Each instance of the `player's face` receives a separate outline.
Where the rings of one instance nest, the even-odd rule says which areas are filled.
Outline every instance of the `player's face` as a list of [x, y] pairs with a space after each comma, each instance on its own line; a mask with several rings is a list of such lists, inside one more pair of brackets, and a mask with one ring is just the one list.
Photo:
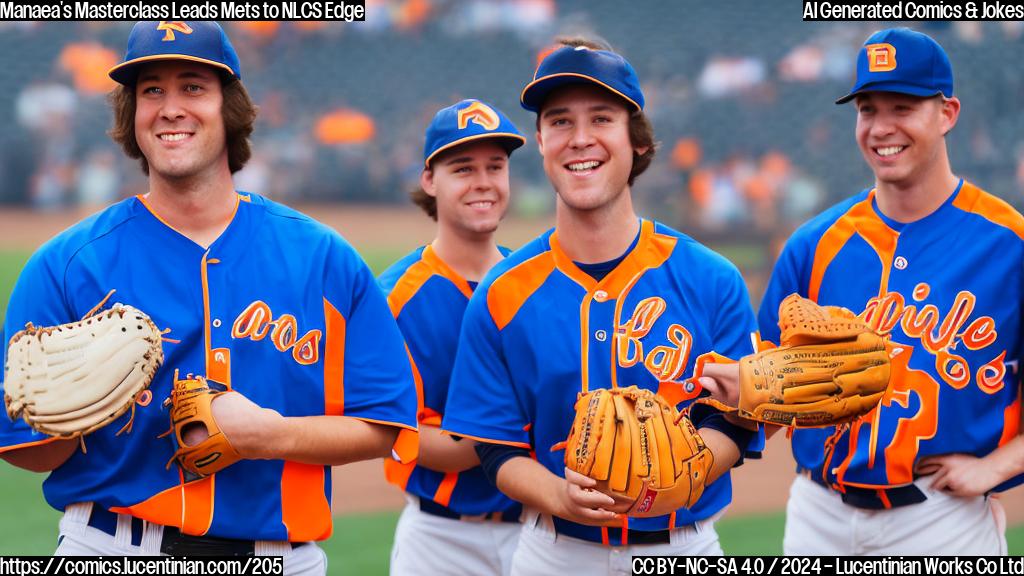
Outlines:
[[866, 161], [873, 171], [878, 182], [900, 186], [909, 186], [921, 181], [931, 170], [945, 161], [944, 135], [955, 125], [959, 110], [959, 101], [940, 97], [924, 98], [895, 93], [881, 92], [869, 92], [856, 97], [857, 115], [856, 139]]
[[509, 156], [505, 149], [497, 143], [484, 141], [461, 145], [434, 160], [431, 170], [424, 172], [421, 182], [425, 191], [437, 199], [438, 223], [460, 233], [479, 234], [491, 234], [496, 230], [507, 209], [509, 201]]
[[540, 112], [537, 138], [545, 170], [562, 203], [574, 210], [591, 211], [610, 205], [628, 189], [627, 181], [632, 167], [634, 150], [629, 137], [629, 112], [623, 101], [604, 89], [594, 85], [582, 84], [561, 88], [548, 97]]
[[221, 111], [223, 99], [220, 78], [214, 69], [205, 65], [184, 61], [167, 61], [147, 65], [140, 71], [136, 88], [135, 132], [139, 146], [148, 162], [151, 175], [176, 180], [191, 178], [212, 170], [227, 169], [227, 154], [225, 130]]

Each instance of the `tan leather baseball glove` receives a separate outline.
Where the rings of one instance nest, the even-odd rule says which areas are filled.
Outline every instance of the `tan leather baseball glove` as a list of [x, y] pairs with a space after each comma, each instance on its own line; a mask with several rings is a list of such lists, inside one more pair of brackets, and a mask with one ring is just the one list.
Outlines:
[[598, 389], [579, 396], [575, 405], [576, 415], [566, 443], [565, 464], [570, 469], [598, 481], [596, 490], [634, 502], [626, 515], [637, 517], [659, 516], [695, 504], [703, 492], [706, 479], [714, 461], [713, 456], [688, 418], [681, 416], [675, 407], [651, 391], [633, 386], [626, 388]]
[[[212, 411], [212, 401], [228, 391], [213, 390], [204, 377], [188, 375], [185, 379], [179, 379], [176, 370], [171, 397], [164, 401], [164, 405], [170, 408], [171, 427], [164, 435], [170, 434], [175, 441], [176, 451], [167, 466], [176, 461], [182, 469], [196, 477], [207, 477], [242, 459], [218, 425]], [[194, 426], [205, 428], [209, 436], [194, 445], [187, 445], [185, 431]]]
[[847, 423], [868, 413], [878, 404], [887, 388], [891, 375], [890, 358], [885, 341], [849, 310], [831, 306], [822, 307], [807, 299], [794, 294], [784, 299], [779, 308], [780, 346], [741, 358], [739, 370], [739, 400], [737, 409], [712, 400], [704, 399], [698, 400], [727, 411], [737, 410], [741, 417], [770, 424], [799, 427], [821, 427]]
[[[109, 309], [76, 322], [50, 327], [36, 327], [30, 323], [10, 339], [4, 378], [4, 397], [8, 415], [12, 420], [22, 417], [34, 430], [54, 436], [73, 438], [88, 434], [110, 423], [132, 409], [140, 395], [145, 393], [164, 358], [160, 332], [147, 315], [134, 307], [116, 304]], [[118, 433], [131, 428], [131, 418]]]

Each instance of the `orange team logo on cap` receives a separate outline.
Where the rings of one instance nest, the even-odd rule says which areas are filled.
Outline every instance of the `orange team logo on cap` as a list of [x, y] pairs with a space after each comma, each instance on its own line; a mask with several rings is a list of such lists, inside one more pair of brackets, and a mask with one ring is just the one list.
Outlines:
[[157, 27], [157, 30], [165, 30], [165, 35], [161, 41], [174, 41], [176, 38], [174, 34], [175, 31], [185, 34], [190, 34], [194, 31], [183, 21], [160, 21]]
[[869, 72], [885, 72], [894, 70], [896, 67], [896, 50], [893, 45], [886, 43], [869, 44], [865, 48], [867, 52]]
[[473, 102], [472, 104], [458, 111], [458, 129], [461, 130], [465, 129], [470, 121], [474, 122], [487, 130], [496, 130], [501, 123], [495, 111], [488, 106], [480, 102]]

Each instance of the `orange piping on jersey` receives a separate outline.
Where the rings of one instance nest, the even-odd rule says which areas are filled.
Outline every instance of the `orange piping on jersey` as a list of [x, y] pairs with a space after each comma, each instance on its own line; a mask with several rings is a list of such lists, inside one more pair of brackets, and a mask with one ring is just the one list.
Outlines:
[[344, 415], [344, 360], [346, 329], [346, 321], [342, 314], [324, 297], [325, 328], [324, 379], [325, 415]]
[[837, 469], [836, 474], [836, 483], [843, 484], [843, 479], [848, 468], [857, 449], [860, 429], [863, 425], [863, 421], [856, 421], [852, 423], [848, 432], [848, 443], [849, 441], [848, 454]]
[[439, 504], [446, 507], [449, 505], [454, 489], [457, 483], [459, 474], [457, 473], [446, 473], [434, 494], [432, 499]]
[[456, 435], [465, 438], [487, 443], [523, 448], [531, 451], [531, 447], [528, 443], [520, 442], [505, 441], [476, 436], [461, 433], [453, 432], [446, 430], [442, 430], [442, 433], [448, 435]]
[[[669, 258], [675, 247], [677, 239], [673, 237], [655, 233], [653, 222], [645, 220], [641, 222], [640, 238], [634, 251], [623, 260], [600, 284], [610, 297], [617, 299], [613, 317], [613, 326], [614, 330], [611, 359], [611, 379], [613, 387], [617, 387], [618, 328], [620, 324], [623, 305], [627, 295], [647, 270], [660, 267]], [[661, 394], [663, 382], [657, 393]]]
[[203, 256], [201, 263], [201, 276], [203, 299], [204, 318], [205, 374], [210, 374], [211, 338], [211, 325], [210, 302], [208, 283], [208, 258], [209, 252], [207, 251]]
[[669, 515], [668, 521], [668, 525], [667, 529], [671, 530], [675, 528], [676, 518], [676, 511], [672, 511]]
[[608, 527], [602, 527], [601, 530], [602, 545], [606, 546], [610, 546], [609, 532]]
[[624, 513], [621, 517], [621, 528], [620, 545], [624, 546], [628, 546], [628, 518]]
[[388, 295], [388, 303], [393, 316], [397, 318], [406, 304], [413, 298], [432, 276], [438, 275], [448, 279], [467, 299], [472, 297], [472, 290], [469, 286], [468, 282], [443, 261], [436, 253], [430, 245], [425, 246], [421, 255], [421, 259], [413, 264], [404, 272]]
[[34, 446], [38, 446], [54, 442], [60, 439], [59, 437], [50, 437], [42, 440], [23, 443], [2, 447], [0, 447], [0, 454], [10, 451]]
[[876, 252], [882, 265], [882, 272], [878, 295], [887, 293], [887, 285], [895, 250], [898, 233], [889, 228], [875, 213], [871, 205], [876, 191], [872, 190], [864, 200], [852, 206], [850, 210], [829, 227], [818, 242], [814, 257], [808, 293], [808, 298], [817, 303], [822, 282], [827, 268], [845, 245], [855, 233], [860, 235]]
[[1005, 201], [990, 194], [965, 181], [953, 202], [954, 206], [967, 212], [979, 215], [989, 221], [1013, 231], [1019, 238], [1024, 239], [1024, 217]]
[[282, 523], [286, 526], [289, 541], [318, 541], [331, 537], [332, 527], [330, 505], [324, 490], [325, 466], [285, 461], [281, 476], [281, 503]]
[[433, 249], [432, 245], [427, 245], [424, 249], [422, 256], [422, 260], [426, 262], [439, 274], [445, 277], [455, 285], [466, 298], [471, 298], [473, 292], [466, 280], [443, 261], [437, 253]]
[[487, 303], [489, 312], [498, 330], [502, 330], [514, 317], [523, 304], [544, 282], [555, 268], [555, 263], [551, 252], [544, 252], [533, 257], [510, 269], [494, 280], [487, 293]]
[[393, 316], [397, 318], [406, 304], [411, 300], [433, 274], [428, 264], [421, 259], [409, 267], [398, 280], [387, 297], [388, 305]]
[[876, 492], [878, 497], [881, 501], [885, 509], [891, 509], [892, 505], [885, 490], [886, 489], [877, 489]]
[[[159, 214], [155, 210], [152, 206], [149, 205], [147, 200], [143, 194], [139, 194], [135, 196], [145, 208], [159, 221], [172, 230], [182, 236], [191, 240], [191, 238], [178, 229], [173, 226]], [[240, 200], [251, 201], [251, 199], [236, 193], [236, 201], [230, 216], [227, 220], [229, 224], [234, 218], [238, 210]]]
[[398, 459], [401, 463], [406, 464], [410, 463], [416, 460], [418, 456], [419, 443], [418, 430], [416, 427], [396, 422], [356, 416], [349, 416], [351, 418], [368, 423], [398, 428], [399, 432], [392, 446], [392, 457]]
[[589, 342], [590, 338], [589, 315], [589, 309], [594, 296], [592, 292], [588, 292], [583, 299], [580, 305], [579, 311], [580, 333], [580, 391], [584, 394], [588, 393], [589, 389]]
[[392, 458], [384, 458], [384, 472], [386, 481], [404, 491], [405, 491], [409, 480], [415, 468], [415, 463], [410, 463], [404, 464]]
[[[416, 465], [415, 459], [418, 457], [418, 434], [412, 438], [417, 444], [414, 450], [415, 456], [410, 458], [405, 444], [411, 440], [402, 436], [406, 432], [402, 430], [396, 440], [396, 445], [401, 444], [402, 448], [400, 452], [405, 453], [405, 459], [398, 450], [401, 461], [393, 458], [384, 458], [384, 471], [386, 480], [400, 488], [404, 491]], [[423, 403], [424, 399], [422, 378], [407, 346], [406, 350], [412, 370], [417, 394], [417, 419], [420, 424], [440, 427], [442, 415], [430, 408], [425, 407]]]
[[440, 427], [443, 420], [443, 415], [428, 407], [425, 407], [422, 411], [421, 416], [419, 420], [420, 424], [428, 426]]
[[881, 409], [880, 411], [877, 406], [865, 417], [870, 416], [872, 421], [872, 425], [869, 440], [868, 468], [873, 469], [875, 464], [878, 439], [878, 433], [880, 426], [880, 419]]
[[1004, 410], [1004, 424], [1003, 431], [998, 446], [1002, 446], [1014, 439], [1020, 432], [1022, 413], [1021, 411], [1022, 407], [1021, 396], [1019, 393], [1016, 400]]

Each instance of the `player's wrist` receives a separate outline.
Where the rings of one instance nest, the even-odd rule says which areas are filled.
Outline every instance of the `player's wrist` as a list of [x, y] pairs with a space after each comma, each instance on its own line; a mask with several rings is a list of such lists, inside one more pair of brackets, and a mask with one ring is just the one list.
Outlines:
[[291, 433], [291, 421], [295, 419], [285, 417], [275, 410], [263, 407], [259, 416], [261, 423], [257, 428], [259, 434], [253, 447], [251, 459], [285, 459], [293, 451], [295, 443], [295, 434]]

